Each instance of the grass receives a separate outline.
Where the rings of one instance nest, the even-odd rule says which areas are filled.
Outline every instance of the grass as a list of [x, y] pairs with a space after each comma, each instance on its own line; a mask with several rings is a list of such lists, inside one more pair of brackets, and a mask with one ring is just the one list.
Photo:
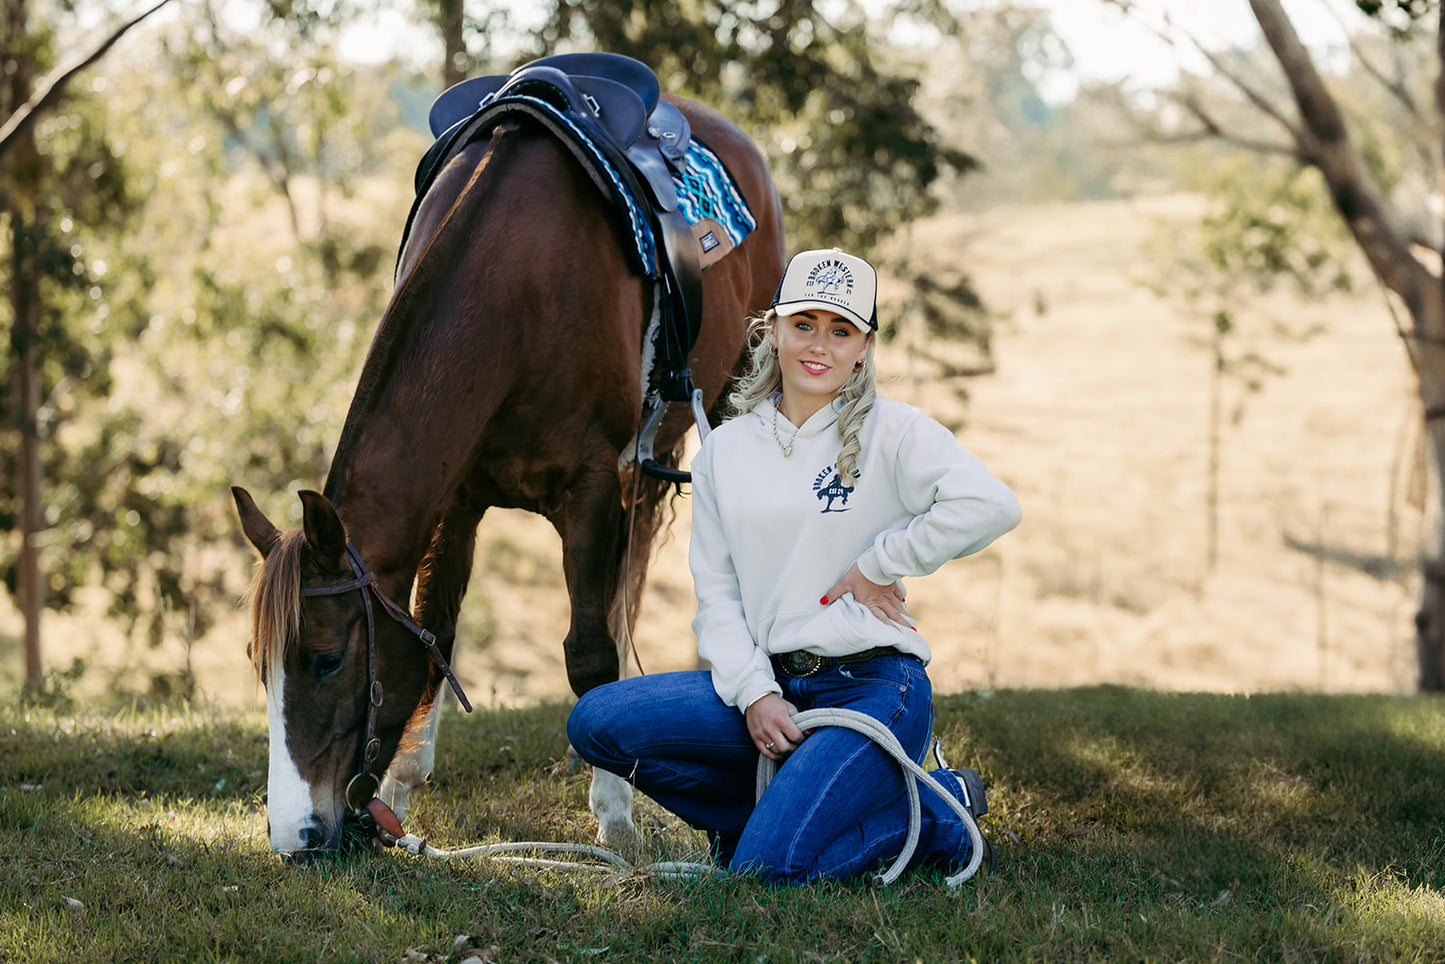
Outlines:
[[[982, 769], [990, 789], [991, 814], [983, 826], [1000, 848], [1000, 869], [949, 893], [936, 873], [913, 873], [889, 889], [858, 882], [776, 890], [748, 880], [678, 882], [561, 874], [480, 861], [437, 863], [399, 853], [351, 855], [305, 867], [283, 864], [269, 852], [264, 837], [265, 721], [260, 712], [132, 704], [102, 712], [12, 705], [0, 712], [0, 961], [265, 960], [500, 961], [1330, 960], [1445, 961], [1445, 702], [1425, 697], [1183, 694], [1105, 687], [941, 696], [936, 727], [957, 759]], [[591, 841], [586, 777], [562, 764], [564, 704], [482, 712], [445, 720], [434, 788], [416, 803], [412, 827], [443, 847], [503, 839]], [[644, 857], [688, 856], [701, 839], [646, 802], [639, 805]]]

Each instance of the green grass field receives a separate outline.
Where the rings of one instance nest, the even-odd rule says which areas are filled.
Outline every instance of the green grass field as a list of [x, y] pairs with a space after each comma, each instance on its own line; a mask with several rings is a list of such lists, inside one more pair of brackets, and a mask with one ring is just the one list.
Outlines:
[[[678, 882], [521, 868], [488, 860], [436, 862], [398, 852], [351, 855], [298, 868], [273, 857], [265, 842], [266, 732], [262, 713], [131, 705], [107, 711], [11, 706], [0, 711], [0, 961], [312, 960], [429, 961], [763, 961], [1236, 960], [1445, 961], [1445, 700], [1424, 697], [1182, 694], [1107, 687], [941, 696], [937, 729], [956, 760], [984, 772], [992, 811], [982, 826], [999, 847], [999, 868], [950, 893], [935, 873], [912, 874], [887, 889], [860, 882], [775, 890], [747, 879]], [[591, 842], [586, 777], [563, 764], [565, 705], [451, 715], [444, 721], [435, 786], [416, 803], [410, 827], [441, 847], [512, 839]], [[646, 836], [635, 859], [696, 856], [702, 839], [643, 801], [637, 811]]]

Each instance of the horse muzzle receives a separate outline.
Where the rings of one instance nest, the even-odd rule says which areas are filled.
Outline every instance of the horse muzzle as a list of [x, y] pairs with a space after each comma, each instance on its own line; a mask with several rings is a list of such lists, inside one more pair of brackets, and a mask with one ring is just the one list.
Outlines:
[[323, 824], [308, 818], [299, 823], [278, 828], [275, 823], [268, 821], [268, 834], [272, 849], [282, 856], [303, 863], [322, 855], [333, 854], [339, 850], [343, 839], [342, 825], [339, 821], [334, 828], [329, 828]]

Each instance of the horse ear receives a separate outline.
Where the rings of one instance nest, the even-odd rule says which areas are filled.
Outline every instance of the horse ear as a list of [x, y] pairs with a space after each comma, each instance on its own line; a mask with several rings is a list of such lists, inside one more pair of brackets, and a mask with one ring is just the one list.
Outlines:
[[232, 485], [231, 492], [236, 503], [243, 531], [247, 538], [263, 558], [267, 557], [281, 537], [281, 533], [267, 518], [257, 506], [254, 500], [244, 488]]
[[324, 568], [335, 570], [343, 569], [347, 538], [344, 527], [330, 502], [320, 493], [310, 490], [301, 490], [299, 495], [303, 504], [303, 530], [307, 542]]

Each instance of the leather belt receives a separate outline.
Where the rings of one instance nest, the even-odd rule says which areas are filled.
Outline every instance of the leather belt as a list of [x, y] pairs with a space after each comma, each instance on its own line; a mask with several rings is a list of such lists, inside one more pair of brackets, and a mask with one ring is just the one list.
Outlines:
[[819, 655], [805, 650], [792, 651], [775, 654], [772, 658], [775, 665], [790, 677], [801, 678], [812, 676], [824, 669], [837, 665], [864, 662], [880, 656], [897, 655], [906, 655], [895, 647], [889, 646], [875, 648], [839, 657]]

